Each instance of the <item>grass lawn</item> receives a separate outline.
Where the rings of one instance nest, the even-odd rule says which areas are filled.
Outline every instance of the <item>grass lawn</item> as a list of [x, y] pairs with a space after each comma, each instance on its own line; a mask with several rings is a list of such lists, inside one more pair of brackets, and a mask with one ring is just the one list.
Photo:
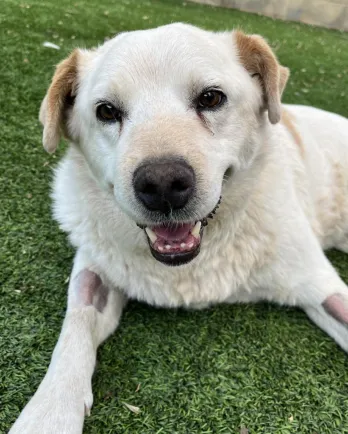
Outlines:
[[[43, 378], [59, 334], [66, 306], [66, 287], [74, 252], [50, 216], [49, 186], [53, 167], [64, 151], [64, 146], [55, 156], [46, 155], [41, 144], [41, 128], [37, 119], [40, 102], [44, 95], [55, 65], [75, 46], [91, 47], [120, 31], [151, 27], [174, 21], [185, 21], [210, 29], [223, 30], [236, 26], [265, 35], [274, 47], [282, 63], [290, 67], [292, 72], [284, 101], [313, 105], [348, 116], [348, 34], [279, 21], [231, 10], [212, 8], [180, 1], [98, 0], [2, 0], [0, 10], [0, 149], [0, 433], [6, 432]], [[348, 357], [299, 310], [280, 308], [266, 304], [241, 306], [221, 306], [198, 312], [161, 310], [133, 302], [126, 310], [120, 328], [99, 350], [97, 367], [93, 380], [94, 406], [85, 426], [85, 433], [130, 433], [134, 434], [177, 433], [240, 433], [246, 426], [250, 433], [348, 434]], [[328, 254], [344, 279], [348, 281], [348, 257], [335, 251]], [[42, 47], [44, 40], [61, 45], [60, 51]], [[141, 412], [136, 415], [124, 407], [124, 402], [140, 407]]]

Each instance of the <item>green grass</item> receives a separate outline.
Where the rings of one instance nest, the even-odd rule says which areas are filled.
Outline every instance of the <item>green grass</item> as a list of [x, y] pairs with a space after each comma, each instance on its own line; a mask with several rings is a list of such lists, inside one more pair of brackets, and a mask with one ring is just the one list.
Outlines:
[[[50, 216], [49, 186], [52, 168], [63, 151], [54, 156], [46, 155], [41, 146], [41, 129], [37, 120], [38, 110], [56, 63], [77, 45], [91, 47], [120, 31], [151, 27], [174, 21], [186, 21], [211, 29], [221, 30], [239, 26], [250, 32], [259, 32], [269, 39], [283, 64], [291, 68], [292, 74], [285, 96], [285, 101], [313, 105], [348, 116], [348, 35], [293, 23], [287, 23], [231, 10], [217, 9], [179, 1], [97, 0], [80, 1], [2, 0], [0, 10], [0, 238], [0, 432], [5, 433], [43, 378], [60, 331], [66, 305], [66, 279], [70, 273], [73, 251]], [[95, 405], [85, 425], [85, 433], [203, 433], [238, 433], [244, 425], [252, 433], [348, 433], [348, 357], [300, 311], [262, 304], [246, 306], [221, 306], [198, 312], [160, 310], [133, 302], [125, 313], [120, 328], [99, 350], [97, 367], [93, 382]], [[334, 251], [329, 256], [344, 279], [348, 281], [347, 256]], [[59, 51], [41, 47], [46, 39], [62, 46]], [[124, 407], [124, 402], [141, 407], [141, 414], [135, 415]]]

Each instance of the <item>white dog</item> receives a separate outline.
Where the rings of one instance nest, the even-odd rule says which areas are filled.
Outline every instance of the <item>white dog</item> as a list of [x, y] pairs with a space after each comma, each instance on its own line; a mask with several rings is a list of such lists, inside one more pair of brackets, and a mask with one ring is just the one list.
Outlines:
[[43, 141], [46, 150], [54, 153], [62, 132], [72, 144], [56, 172], [53, 195], [55, 216], [77, 250], [69, 287], [67, 315], [47, 373], [39, 388], [11, 429], [11, 433], [82, 433], [84, 415], [89, 413], [92, 403], [91, 379], [95, 364], [97, 347], [117, 328], [126, 299], [136, 299], [160, 306], [201, 308], [216, 303], [254, 302], [264, 300], [303, 308], [314, 322], [331, 336], [344, 350], [348, 352], [348, 289], [324, 255], [323, 249], [334, 247], [348, 252], [348, 121], [342, 117], [309, 107], [281, 105], [281, 95], [288, 77], [288, 69], [281, 66], [265, 41], [258, 35], [247, 36], [241, 32], [213, 33], [183, 24], [172, 24], [155, 29], [121, 34], [95, 50], [76, 50], [58, 66], [41, 108], [40, 118], [44, 126]]

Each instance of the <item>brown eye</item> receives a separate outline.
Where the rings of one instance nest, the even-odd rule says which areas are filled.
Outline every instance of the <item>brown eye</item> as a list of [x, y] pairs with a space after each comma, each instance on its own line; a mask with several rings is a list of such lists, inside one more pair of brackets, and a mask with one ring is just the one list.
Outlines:
[[226, 97], [221, 91], [213, 90], [208, 90], [210, 91], [206, 91], [199, 96], [198, 101], [197, 108], [202, 110], [203, 109], [210, 109], [215, 108], [219, 106], [225, 101]]
[[97, 108], [96, 115], [98, 119], [104, 122], [114, 122], [121, 121], [122, 119], [122, 112], [114, 107], [112, 104], [106, 103], [104, 104], [100, 104]]

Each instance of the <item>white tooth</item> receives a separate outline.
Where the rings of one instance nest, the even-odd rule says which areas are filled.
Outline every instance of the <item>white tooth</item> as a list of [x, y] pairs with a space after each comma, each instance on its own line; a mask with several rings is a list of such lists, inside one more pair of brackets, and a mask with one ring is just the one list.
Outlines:
[[191, 243], [187, 246], [191, 249], [193, 247], [193, 243]]
[[170, 250], [171, 246], [170, 245], [166, 245], [165, 248], [168, 250]]
[[181, 243], [180, 246], [181, 248], [185, 248], [186, 246], [186, 244], [185, 243]]
[[195, 238], [198, 238], [199, 237], [199, 233], [201, 228], [201, 221], [198, 221], [192, 230], [191, 233]]
[[149, 238], [152, 243], [155, 243], [156, 239], [157, 241], [157, 237], [156, 235], [150, 228], [146, 227], [145, 230]]
[[164, 250], [162, 246], [158, 246], [158, 250], [161, 251], [163, 251]]

